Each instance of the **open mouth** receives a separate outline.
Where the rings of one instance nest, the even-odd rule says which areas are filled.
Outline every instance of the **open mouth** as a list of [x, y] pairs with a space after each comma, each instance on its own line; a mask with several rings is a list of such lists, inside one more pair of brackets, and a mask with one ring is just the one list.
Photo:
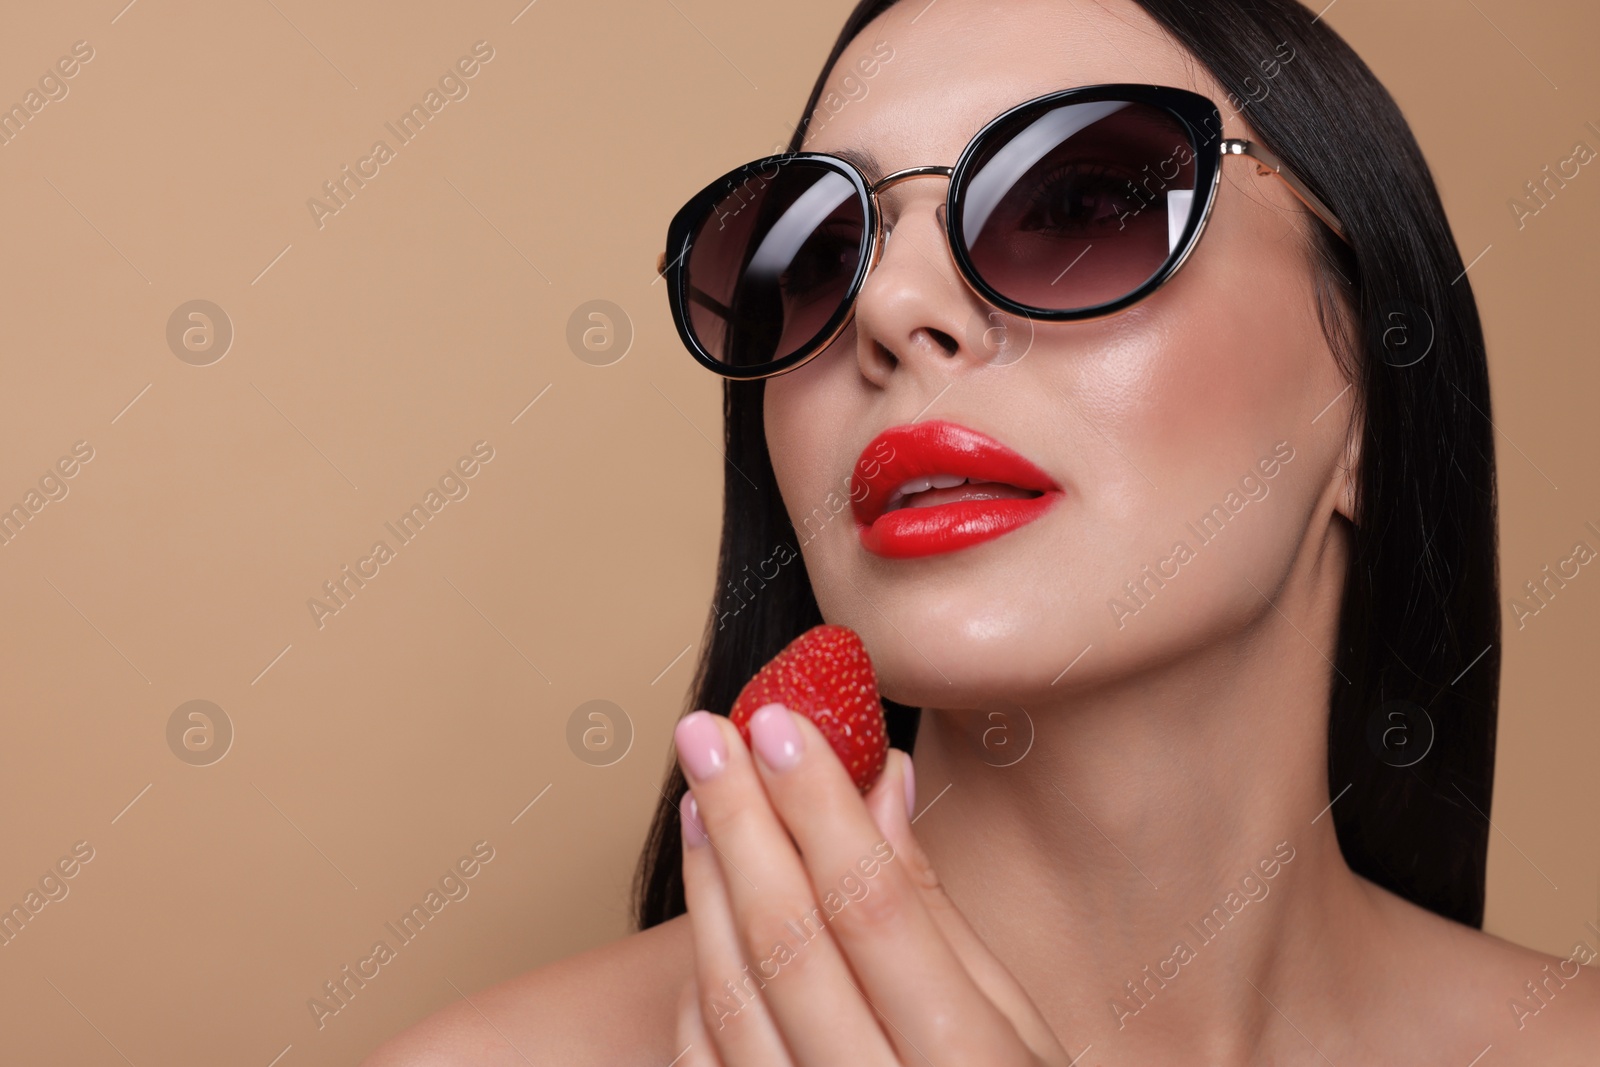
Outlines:
[[874, 554], [890, 558], [908, 558], [948, 552], [988, 540], [1032, 522], [1063, 496], [1061, 488], [1049, 475], [1026, 458], [986, 434], [952, 422], [935, 420], [888, 428], [864, 448], [857, 465], [857, 483], [851, 499], [862, 546]]
[[940, 474], [910, 479], [891, 494], [884, 507], [884, 514], [903, 508], [924, 508], [970, 500], [1031, 499], [1044, 495], [1041, 490], [1021, 488], [1004, 482], [985, 481], [957, 475]]

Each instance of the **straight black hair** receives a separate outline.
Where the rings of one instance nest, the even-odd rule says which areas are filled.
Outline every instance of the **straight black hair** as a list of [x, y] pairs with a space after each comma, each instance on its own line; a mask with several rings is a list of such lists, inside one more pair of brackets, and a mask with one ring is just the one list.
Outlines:
[[[1134, 0], [1227, 89], [1258, 135], [1343, 220], [1353, 252], [1319, 225], [1312, 240], [1324, 329], [1353, 383], [1360, 465], [1351, 558], [1343, 594], [1327, 727], [1330, 812], [1345, 861], [1357, 874], [1427, 909], [1470, 926], [1482, 927], [1500, 665], [1495, 470], [1485, 346], [1476, 305], [1428, 166], [1397, 104], [1361, 59], [1330, 27], [1293, 0]], [[726, 715], [743, 683], [795, 636], [822, 621], [763, 437], [762, 381], [724, 381], [726, 468], [717, 586], [688, 705]], [[688, 785], [673, 761], [633, 880], [634, 919], [641, 930], [685, 912], [677, 804]], [[852, 38], [896, 0], [862, 0], [847, 20], [811, 94], [788, 150], [797, 152], [833, 66]], [[885, 700], [890, 745], [912, 751], [920, 710]]]

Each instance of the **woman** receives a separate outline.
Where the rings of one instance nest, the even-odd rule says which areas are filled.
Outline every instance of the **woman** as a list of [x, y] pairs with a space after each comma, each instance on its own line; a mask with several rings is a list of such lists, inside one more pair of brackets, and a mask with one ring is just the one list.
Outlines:
[[[728, 474], [718, 593], [693, 694], [695, 711], [677, 725], [675, 766], [639, 870], [638, 934], [480, 993], [387, 1045], [368, 1063], [883, 1064], [1591, 1064], [1600, 1059], [1600, 979], [1587, 969], [1595, 939], [1550, 957], [1481, 932], [1499, 659], [1492, 435], [1482, 335], [1468, 282], [1424, 161], [1392, 99], [1328, 25], [1290, 0], [868, 3], [851, 14], [789, 151], [714, 182], [674, 220], [663, 262], [681, 335], [696, 358], [726, 377]], [[741, 685], [790, 639], [822, 620], [856, 629], [874, 658], [889, 714], [891, 761], [863, 799], [810, 722], [779, 707], [757, 715], [751, 752], [724, 717]]]

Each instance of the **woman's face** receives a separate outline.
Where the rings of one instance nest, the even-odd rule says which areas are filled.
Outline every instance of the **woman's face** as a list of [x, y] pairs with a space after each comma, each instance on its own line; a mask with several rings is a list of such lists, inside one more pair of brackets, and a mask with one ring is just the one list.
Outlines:
[[[1239, 634], [1274, 611], [1337, 606], [1345, 556], [1334, 512], [1349, 512], [1344, 447], [1352, 400], [1319, 323], [1306, 236], [1315, 222], [1278, 180], [1258, 177], [1247, 158], [1225, 159], [1212, 217], [1188, 261], [1163, 288], [1120, 314], [1090, 322], [1031, 325], [993, 311], [960, 278], [942, 229], [946, 178], [909, 179], [879, 194], [890, 238], [859, 296], [852, 325], [810, 363], [765, 382], [765, 433], [777, 477], [824, 618], [860, 631], [874, 657], [885, 696], [911, 705], [990, 709], [1021, 705], [1143, 672]], [[1218, 103], [1227, 137], [1251, 136], [1238, 104], [1132, 3], [1077, 4], [1032, 0], [995, 5], [947, 0], [897, 4], [848, 46], [830, 76], [834, 110], [818, 107], [803, 147], [806, 151], [869, 150], [887, 171], [951, 163], [985, 121], [1015, 104], [1062, 88], [1104, 82], [1143, 82], [1191, 88]], [[867, 550], [848, 507], [836, 512], [864, 448], [889, 426], [945, 419], [996, 438], [1046, 472], [1062, 493], [1038, 519], [995, 538], [945, 553], [897, 559]], [[1289, 48], [1262, 56], [1259, 101], [1277, 80], [1300, 77]], [[1331, 625], [1305, 636], [1325, 652], [1333, 646]]]

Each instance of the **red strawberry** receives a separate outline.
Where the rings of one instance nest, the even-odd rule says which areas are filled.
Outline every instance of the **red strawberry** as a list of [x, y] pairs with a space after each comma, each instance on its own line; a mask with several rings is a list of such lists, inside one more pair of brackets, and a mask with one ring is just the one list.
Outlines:
[[886, 764], [888, 746], [883, 710], [871, 661], [859, 636], [853, 630], [837, 625], [817, 625], [799, 636], [767, 663], [741, 690], [729, 715], [747, 746], [751, 743], [748, 722], [755, 711], [768, 703], [778, 703], [809, 718], [828, 740], [862, 794], [867, 792]]

